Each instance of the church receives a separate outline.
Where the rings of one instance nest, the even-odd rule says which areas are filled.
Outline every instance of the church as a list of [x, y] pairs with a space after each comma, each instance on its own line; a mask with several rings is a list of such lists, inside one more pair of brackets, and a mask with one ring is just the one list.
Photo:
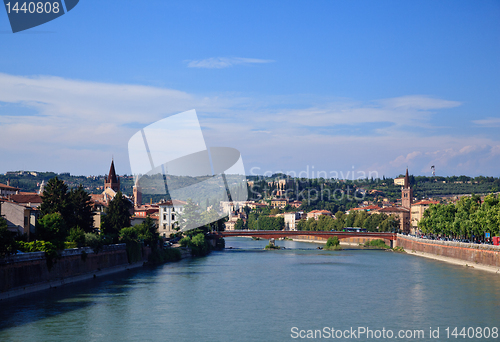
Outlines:
[[[104, 191], [100, 194], [91, 194], [91, 200], [93, 205], [94, 213], [94, 227], [98, 229], [100, 228], [101, 221], [104, 210], [114, 198], [120, 190], [120, 179], [118, 175], [117, 177], [113, 158], [111, 164], [108, 175], [104, 178]], [[124, 197], [130, 200], [131, 199], [124, 195]]]

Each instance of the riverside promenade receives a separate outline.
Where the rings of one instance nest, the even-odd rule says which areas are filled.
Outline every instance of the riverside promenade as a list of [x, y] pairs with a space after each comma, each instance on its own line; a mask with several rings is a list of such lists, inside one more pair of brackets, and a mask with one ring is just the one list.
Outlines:
[[409, 254], [441, 261], [470, 268], [491, 272], [500, 275], [500, 246], [470, 243], [466, 243], [425, 239], [399, 234], [397, 236], [397, 246], [402, 247]]

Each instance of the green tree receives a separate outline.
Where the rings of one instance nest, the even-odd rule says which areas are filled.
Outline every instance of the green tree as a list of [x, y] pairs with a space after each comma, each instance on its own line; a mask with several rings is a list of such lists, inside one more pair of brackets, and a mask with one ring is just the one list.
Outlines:
[[54, 213], [59, 213], [64, 216], [67, 216], [68, 198], [68, 188], [66, 184], [61, 180], [56, 177], [50, 179], [44, 189], [42, 196], [42, 202], [40, 206], [40, 212], [41, 216]]
[[346, 216], [345, 223], [345, 227], [353, 227], [357, 216], [357, 211], [350, 211], [350, 213]]
[[397, 232], [399, 228], [399, 218], [393, 215], [389, 215], [385, 220], [380, 223], [379, 227], [379, 231], [388, 232]]
[[368, 218], [369, 214], [368, 213], [364, 211], [359, 211], [361, 212], [358, 212], [355, 219], [353, 223], [353, 227], [359, 227], [359, 228], [363, 227], [364, 221]]
[[247, 224], [249, 230], [258, 230], [258, 219], [259, 215], [257, 213], [253, 212], [251, 212], [248, 217]]
[[90, 198], [92, 198], [85, 191], [82, 185], [69, 191], [67, 185], [56, 177], [49, 179], [42, 195], [42, 203], [40, 207], [40, 213], [42, 218], [49, 214], [59, 213], [64, 221], [67, 228], [74, 228], [79, 227], [86, 232], [93, 232], [93, 215]]
[[280, 213], [280, 209], [276, 207], [276, 208], [271, 209], [270, 212], [271, 215], [275, 215]]
[[70, 191], [68, 196], [69, 208], [68, 206], [69, 218], [67, 223], [69, 227], [78, 227], [82, 228], [85, 232], [89, 233], [94, 231], [93, 213], [91, 203], [91, 197], [83, 188], [81, 184], [80, 186]]
[[59, 212], [47, 214], [37, 221], [37, 239], [44, 241], [52, 242], [57, 248], [62, 249], [64, 248], [64, 242], [68, 234], [68, 230], [65, 222], [62, 216]]
[[332, 237], [328, 238], [326, 245], [324, 249], [327, 250], [337, 250], [341, 249], [340, 246], [340, 242], [337, 236]]
[[179, 216], [179, 224], [182, 231], [194, 229], [203, 226], [202, 213], [201, 215], [199, 206], [194, 203], [191, 199], [187, 199], [186, 204], [183, 209], [182, 213]]
[[8, 226], [6, 221], [4, 218], [0, 217], [0, 257], [3, 257], [7, 255], [15, 253], [16, 251], [15, 233], [12, 232], [8, 230]]
[[125, 228], [130, 226], [130, 221], [132, 205], [130, 201], [122, 196], [122, 192], [118, 192], [115, 196], [110, 202], [107, 208], [106, 207], [105, 215], [101, 224], [101, 230], [103, 234], [108, 235], [112, 238], [114, 242], [118, 242], [118, 237], [121, 229]]
[[307, 230], [305, 229], [306, 227], [306, 221], [303, 217], [302, 219], [298, 221], [296, 226], [297, 230], [302, 231]]
[[85, 234], [84, 230], [79, 227], [74, 227], [69, 230], [69, 234], [66, 240], [70, 242], [75, 242], [80, 247], [84, 245], [85, 243]]
[[335, 221], [331, 216], [325, 215], [321, 215], [320, 217], [319, 215], [317, 227], [319, 231], [330, 231], [335, 229]]
[[153, 219], [148, 215], [143, 223], [135, 226], [138, 232], [138, 236], [140, 240], [144, 241], [145, 245], [150, 246], [152, 250], [157, 249], [159, 240], [160, 240], [159, 233], [157, 232], [157, 228], [155, 223]]
[[208, 241], [205, 238], [204, 234], [200, 233], [196, 235], [191, 239], [191, 249], [192, 255], [197, 256], [203, 256], [209, 253], [210, 249]]
[[340, 244], [340, 242], [337, 236], [332, 237], [328, 238], [326, 245], [326, 247], [330, 247], [339, 246]]
[[95, 254], [96, 253], [97, 254], [101, 249], [103, 245], [102, 237], [95, 233], [85, 233], [85, 245], [92, 248]]
[[242, 230], [244, 227], [244, 223], [242, 219], [238, 219], [236, 222], [235, 226], [235, 230]]
[[307, 221], [307, 230], [313, 231], [317, 231], [318, 229], [318, 221], [313, 218], [309, 218]]
[[119, 241], [126, 244], [127, 254], [129, 263], [137, 262], [141, 259], [142, 255], [141, 250], [141, 246], [139, 236], [139, 231], [134, 227], [128, 227], [122, 228], [119, 232]]

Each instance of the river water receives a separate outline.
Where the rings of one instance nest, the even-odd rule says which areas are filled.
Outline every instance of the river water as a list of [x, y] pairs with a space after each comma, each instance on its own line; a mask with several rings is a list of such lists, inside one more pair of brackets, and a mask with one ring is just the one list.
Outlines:
[[[188, 259], [154, 268], [143, 268], [42, 292], [20, 299], [0, 302], [0, 341], [294, 341], [308, 336], [325, 339], [342, 332], [342, 340], [389, 340], [389, 331], [401, 341], [493, 340], [495, 327], [500, 328], [500, 276], [472, 269], [409, 255], [382, 251], [349, 249], [329, 252], [316, 249], [317, 244], [286, 241], [278, 241], [286, 250], [262, 251], [267, 241], [255, 241], [245, 238], [227, 238], [225, 247], [234, 247], [202, 258]], [[489, 334], [490, 339], [478, 338], [478, 332]], [[455, 326], [458, 339], [451, 335]]]

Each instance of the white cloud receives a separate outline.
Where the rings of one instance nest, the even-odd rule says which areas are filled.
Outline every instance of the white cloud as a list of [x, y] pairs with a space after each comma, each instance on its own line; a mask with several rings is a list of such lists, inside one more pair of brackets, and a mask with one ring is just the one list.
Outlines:
[[400, 97], [381, 100], [377, 101], [389, 108], [399, 109], [422, 110], [427, 110], [447, 108], [459, 107], [463, 103], [456, 101], [452, 101], [434, 98], [428, 96], [422, 95], [413, 95], [411, 96], [404, 96]]
[[198, 68], [219, 69], [224, 68], [231, 67], [235, 65], [246, 64], [258, 64], [271, 63], [275, 61], [271, 60], [259, 59], [251, 58], [229, 57], [217, 57], [213, 58], [210, 58], [202, 60], [194, 60], [188, 62], [188, 67], [193, 68]]
[[390, 123], [395, 126], [388, 130], [398, 129], [403, 125], [407, 125], [425, 127], [429, 126], [428, 119], [433, 115], [433, 111], [445, 108], [460, 106], [460, 102], [437, 99], [424, 96], [404, 96], [402, 97], [392, 98], [374, 101], [370, 103], [350, 102], [346, 101], [330, 103], [327, 103], [322, 106], [313, 107], [302, 109], [293, 109], [280, 111], [270, 120], [286, 123], [286, 122], [309, 127], [319, 127], [341, 125], [354, 125], [368, 123]]
[[[0, 102], [13, 104], [34, 109], [30, 115], [17, 116], [17, 110], [11, 106], [3, 107], [0, 112], [0, 126], [2, 130], [0, 137], [0, 152], [2, 156], [7, 153], [14, 156], [4, 160], [2, 164], [3, 171], [21, 168], [56, 170], [81, 169], [83, 173], [94, 173], [92, 164], [99, 160], [108, 160], [113, 154], [121, 158], [125, 173], [128, 168], [127, 141], [138, 129], [167, 116], [195, 108], [209, 114], [214, 112], [221, 113], [236, 104], [237, 99], [199, 96], [176, 90], [138, 85], [101, 83], [75, 80], [46, 76], [28, 77], [11, 75], [0, 73]], [[88, 150], [94, 151], [92, 160], [88, 160]], [[65, 159], [60, 161], [60, 155], [66, 155]], [[74, 151], [66, 154], [62, 149]]]
[[[289, 109], [299, 96], [289, 101], [270, 97], [256, 99], [226, 94], [207, 96], [151, 86], [92, 82], [45, 76], [27, 77], [0, 73], [0, 100], [15, 106], [0, 106], [0, 157], [2, 161], [2, 172], [20, 169], [64, 171], [81, 174], [105, 173], [113, 153], [119, 173], [129, 173], [127, 145], [129, 138], [139, 129], [167, 116], [192, 109], [197, 109], [208, 146], [227, 146], [239, 149], [248, 168], [259, 166], [263, 170], [303, 170], [308, 166], [317, 170], [334, 170], [348, 172], [354, 166], [356, 170], [376, 171], [381, 175], [399, 175], [407, 165], [418, 174], [428, 173], [431, 165], [435, 165], [439, 172], [454, 174], [482, 174], [498, 175], [499, 165], [500, 141], [478, 136], [453, 136], [442, 134], [425, 135], [427, 126], [432, 126], [433, 111], [458, 105], [460, 103], [421, 96], [408, 96], [365, 103], [345, 100], [326, 100], [305, 98], [304, 103], [317, 103], [300, 109]], [[382, 122], [391, 124], [388, 128], [379, 128], [376, 135], [363, 131], [359, 134], [325, 134], [321, 129], [338, 125], [357, 125]], [[17, 116], [15, 105], [32, 109], [31, 113]], [[171, 141], [171, 148], [175, 148], [176, 141]], [[419, 126], [419, 130], [405, 128]]]
[[478, 120], [474, 120], [473, 123], [479, 126], [490, 127], [500, 127], [500, 118], [498, 117], [487, 117], [489, 118]]

